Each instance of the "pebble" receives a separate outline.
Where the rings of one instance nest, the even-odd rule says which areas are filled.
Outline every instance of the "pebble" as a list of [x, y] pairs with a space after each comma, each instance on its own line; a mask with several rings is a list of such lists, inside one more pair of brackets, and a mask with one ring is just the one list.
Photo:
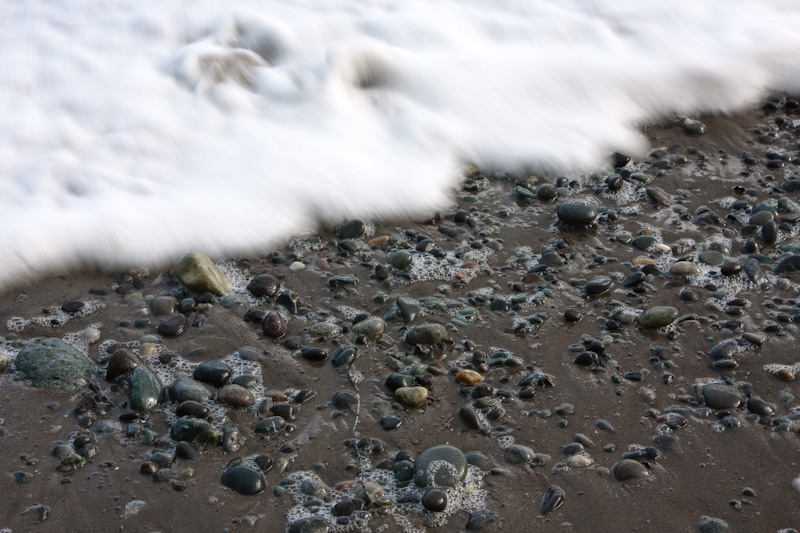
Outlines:
[[431, 323], [433, 324], [426, 324], [413, 327], [406, 333], [405, 340], [406, 344], [413, 346], [418, 344], [423, 345], [433, 345], [447, 337], [447, 330], [440, 324]]
[[262, 420], [255, 425], [254, 432], [262, 434], [273, 434], [282, 431], [287, 428], [287, 423], [285, 419], [279, 416], [272, 416]]
[[166, 400], [165, 388], [161, 380], [157, 374], [146, 365], [137, 365], [126, 380], [128, 390], [129, 404], [130, 408], [135, 411], [142, 412], [148, 411]]
[[73, 391], [83, 388], [94, 378], [97, 367], [95, 363], [74, 347], [59, 339], [53, 338], [48, 338], [32, 342], [24, 346], [19, 352], [14, 361], [14, 365], [17, 371], [22, 372], [32, 383], [35, 387], [56, 388], [66, 391]]
[[698, 525], [698, 533], [728, 533], [730, 530], [729, 525], [724, 521], [718, 518], [703, 516]]
[[174, 269], [178, 279], [185, 287], [194, 292], [200, 294], [208, 292], [214, 295], [219, 296], [230, 293], [232, 289], [230, 282], [227, 278], [214, 264], [209, 257], [200, 252], [191, 252], [179, 260]]
[[428, 467], [434, 462], [442, 461], [453, 467], [452, 469], [442, 467], [437, 469], [433, 476], [433, 480], [436, 485], [442, 487], [450, 487], [454, 486], [466, 478], [468, 464], [464, 453], [456, 447], [449, 445], [439, 445], [424, 450], [417, 458], [414, 463], [414, 481], [417, 486], [424, 487], [428, 485]]
[[413, 261], [413, 257], [409, 251], [403, 250], [398, 250], [391, 255], [389, 259], [389, 264], [393, 267], [398, 270], [403, 271], [407, 270], [411, 265]]
[[386, 327], [386, 324], [382, 318], [373, 316], [360, 321], [353, 326], [353, 332], [359, 335], [363, 335], [370, 339], [375, 340], [382, 334]]
[[558, 218], [565, 224], [573, 226], [587, 226], [593, 223], [597, 216], [597, 205], [593, 200], [576, 198], [577, 199], [568, 199], [558, 206], [557, 211]]
[[592, 295], [598, 295], [603, 293], [609, 290], [612, 284], [611, 278], [605, 276], [594, 279], [588, 282], [585, 287], [587, 294]]
[[688, 277], [697, 276], [703, 273], [701, 267], [694, 263], [687, 261], [677, 261], [670, 266], [669, 273], [675, 276]]
[[185, 416], [178, 419], [170, 428], [170, 437], [176, 441], [184, 441], [193, 442], [202, 446], [216, 446], [219, 442], [219, 434], [210, 423], [205, 420]]
[[411, 407], [416, 407], [424, 403], [427, 399], [428, 395], [428, 391], [425, 387], [419, 386], [414, 386], [410, 387], [401, 387], [395, 390], [394, 392], [400, 402], [405, 405]]
[[266, 489], [267, 483], [261, 472], [247, 466], [239, 465], [233, 467], [224, 473], [221, 478], [222, 485], [233, 490], [238, 493], [247, 496], [259, 494]]
[[730, 409], [739, 407], [744, 402], [744, 398], [737, 388], [733, 386], [719, 383], [712, 383], [704, 386], [702, 390], [705, 404], [713, 409]]
[[182, 314], [175, 314], [161, 321], [157, 327], [157, 332], [167, 338], [173, 338], [178, 336], [184, 331], [188, 324], [188, 320], [186, 316]]
[[658, 329], [670, 325], [678, 318], [679, 312], [676, 308], [668, 306], [655, 306], [644, 311], [638, 318], [638, 322], [641, 327], [647, 329]]
[[141, 363], [139, 358], [131, 352], [123, 348], [119, 348], [111, 356], [108, 361], [105, 380], [110, 382], [114, 382], [120, 377], [128, 374]]
[[396, 429], [402, 425], [403, 421], [400, 417], [393, 415], [385, 415], [380, 418], [379, 423], [383, 429], [387, 431], [391, 430]]
[[177, 299], [171, 296], [158, 296], [151, 301], [151, 308], [155, 316], [164, 316], [171, 315], [174, 313], [177, 303]]
[[233, 384], [228, 384], [221, 388], [216, 399], [220, 402], [235, 407], [243, 408], [251, 406], [255, 404], [255, 397], [249, 390], [241, 386]]
[[280, 313], [273, 311], [269, 311], [265, 316], [261, 324], [263, 333], [266, 336], [273, 339], [278, 339], [284, 336], [287, 332], [288, 325], [285, 318]]
[[511, 444], [504, 449], [503, 456], [505, 461], [511, 464], [528, 464], [533, 462], [535, 454], [533, 450], [527, 446], [516, 444]]
[[215, 393], [206, 385], [191, 378], [177, 378], [168, 388], [168, 394], [170, 399], [174, 402], [181, 402], [189, 400], [201, 403], [211, 399]]
[[455, 376], [455, 381], [461, 385], [472, 386], [477, 384], [483, 380], [483, 376], [478, 372], [471, 370], [465, 369], [458, 372]]
[[565, 494], [563, 490], [556, 485], [550, 485], [546, 490], [542, 498], [540, 509], [541, 514], [544, 515], [556, 510], [564, 504], [565, 500]]
[[624, 481], [646, 477], [650, 474], [646, 467], [636, 460], [628, 459], [624, 459], [616, 463], [612, 468], [612, 472], [615, 478], [619, 481]]
[[358, 404], [358, 396], [355, 392], [348, 390], [341, 390], [334, 393], [331, 398], [332, 405], [338, 409], [347, 409], [354, 410]]
[[259, 274], [252, 279], [247, 286], [247, 290], [256, 297], [274, 297], [277, 293], [280, 287], [280, 283], [278, 279], [269, 274]]
[[434, 512], [440, 512], [445, 510], [448, 502], [447, 495], [443, 490], [436, 488], [431, 488], [425, 492], [422, 498], [423, 507], [428, 510]]
[[232, 368], [224, 362], [212, 360], [213, 361], [205, 361], [199, 364], [195, 369], [193, 373], [193, 378], [198, 381], [210, 384], [216, 387], [221, 387], [227, 383], [233, 372]]

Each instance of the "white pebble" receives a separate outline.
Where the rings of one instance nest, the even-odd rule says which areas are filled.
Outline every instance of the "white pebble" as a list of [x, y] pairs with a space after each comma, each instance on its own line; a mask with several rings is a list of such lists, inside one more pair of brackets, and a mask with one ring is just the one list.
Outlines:
[[800, 492], [800, 477], [798, 477], [793, 479], [791, 485], [793, 489], [797, 492]]
[[89, 344], [93, 344], [97, 342], [101, 337], [101, 333], [98, 329], [89, 327], [85, 330], [82, 335], [84, 340]]
[[302, 262], [296, 261], [289, 266], [290, 270], [295, 271], [305, 269], [305, 265]]

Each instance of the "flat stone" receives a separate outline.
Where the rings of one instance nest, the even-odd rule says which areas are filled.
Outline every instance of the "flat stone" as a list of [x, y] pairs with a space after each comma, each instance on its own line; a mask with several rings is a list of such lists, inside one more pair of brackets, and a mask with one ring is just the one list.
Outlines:
[[586, 294], [593, 295], [598, 295], [603, 293], [609, 290], [612, 284], [611, 278], [604, 276], [593, 279], [585, 284]]
[[567, 200], [558, 206], [557, 211], [558, 218], [565, 224], [573, 226], [587, 226], [593, 223], [597, 216], [597, 206], [595, 202], [589, 199], [576, 199]]
[[730, 409], [739, 407], [744, 401], [744, 396], [740, 393], [736, 387], [720, 383], [712, 383], [704, 386], [702, 390], [705, 404], [713, 409]]
[[202, 403], [213, 397], [213, 391], [206, 385], [191, 378], [178, 378], [168, 388], [168, 393], [171, 400], [175, 402], [181, 402], [190, 400]]
[[611, 470], [615, 478], [619, 481], [627, 481], [627, 480], [643, 478], [649, 476], [649, 472], [645, 466], [636, 460], [628, 459], [623, 459], [614, 465]]
[[698, 255], [698, 259], [703, 263], [712, 266], [718, 266], [722, 265], [725, 261], [725, 257], [722, 253], [715, 250], [707, 250]]
[[188, 324], [188, 320], [186, 316], [182, 314], [175, 314], [161, 321], [157, 328], [157, 332], [167, 338], [173, 338], [179, 336], [184, 331]]
[[208, 292], [218, 296], [230, 293], [232, 290], [230, 283], [226, 276], [220, 271], [209, 257], [200, 252], [191, 252], [179, 260], [175, 267], [175, 273], [181, 283], [186, 287], [196, 293], [200, 294]]
[[14, 362], [16, 370], [22, 372], [32, 383], [34, 387], [49, 388], [56, 388], [67, 391], [72, 391], [80, 389], [86, 385], [94, 378], [97, 367], [93, 361], [71, 345], [59, 339], [49, 338], [29, 343], [21, 349]]
[[534, 459], [535, 453], [531, 448], [521, 445], [515, 444], [511, 444], [504, 449], [503, 454], [505, 461], [511, 464], [530, 464]]
[[701, 275], [702, 271], [700, 266], [694, 263], [687, 261], [678, 261], [671, 265], [669, 271], [671, 275], [683, 277], [689, 277]]
[[227, 383], [233, 372], [232, 368], [224, 362], [213, 360], [211, 361], [205, 361], [199, 364], [195, 369], [193, 373], [193, 378], [198, 381], [212, 385], [216, 387], [221, 387]]
[[257, 297], [274, 297], [277, 293], [280, 287], [280, 283], [277, 278], [269, 274], [259, 274], [253, 278], [247, 286], [247, 290]]
[[170, 435], [173, 440], [193, 442], [205, 446], [216, 446], [219, 441], [219, 434], [208, 421], [187, 416], [184, 416], [177, 420], [172, 426], [170, 430]]

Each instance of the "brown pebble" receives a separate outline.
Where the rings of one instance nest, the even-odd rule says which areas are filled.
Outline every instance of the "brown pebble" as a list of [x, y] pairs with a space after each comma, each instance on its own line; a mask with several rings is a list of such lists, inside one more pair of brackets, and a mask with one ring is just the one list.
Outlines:
[[788, 368], [783, 368], [774, 373], [775, 376], [785, 381], [792, 381], [796, 378], [796, 374]]
[[330, 265], [327, 259], [328, 258], [319, 258], [315, 260], [315, 266], [320, 270], [328, 270], [330, 267]]
[[227, 384], [218, 392], [218, 401], [234, 407], [248, 407], [255, 404], [255, 399], [252, 393], [247, 389], [241, 386], [234, 384]]
[[139, 358], [131, 352], [121, 347], [120, 349], [116, 350], [109, 359], [106, 374], [106, 381], [113, 382], [119, 377], [133, 371], [136, 366], [141, 362]]
[[632, 259], [632, 263], [639, 266], [650, 264], [654, 264], [655, 263], [654, 259], [651, 258], [647, 256], [637, 256]]
[[287, 331], [287, 324], [285, 319], [277, 311], [269, 311], [262, 322], [262, 329], [265, 336], [275, 339], [283, 337]]
[[726, 276], [732, 276], [736, 275], [742, 271], [742, 264], [735, 262], [725, 262], [720, 268], [721, 273]]
[[471, 370], [465, 369], [458, 372], [455, 377], [456, 382], [460, 384], [465, 385], [471, 386], [477, 384], [483, 380], [483, 376], [478, 372]]
[[373, 238], [366, 242], [371, 246], [376, 245], [380, 245], [389, 241], [389, 236], [383, 235], [382, 236], [378, 236]]

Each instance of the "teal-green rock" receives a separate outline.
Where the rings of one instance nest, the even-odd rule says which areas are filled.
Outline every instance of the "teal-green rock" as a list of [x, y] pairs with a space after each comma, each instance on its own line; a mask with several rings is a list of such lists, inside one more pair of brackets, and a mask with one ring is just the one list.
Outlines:
[[77, 390], [85, 386], [94, 378], [97, 367], [94, 362], [74, 347], [59, 339], [49, 338], [30, 343], [21, 349], [14, 362], [16, 370], [22, 372], [32, 383], [34, 387], [55, 388], [67, 391]]
[[135, 411], [142, 412], [149, 411], [158, 404], [164, 402], [166, 398], [165, 388], [161, 380], [157, 374], [145, 365], [141, 364], [136, 366], [131, 374], [126, 380], [128, 390], [129, 404], [130, 408]]
[[678, 318], [679, 313], [678, 309], [668, 306], [655, 306], [644, 311], [638, 318], [638, 322], [641, 327], [647, 329], [656, 329], [670, 325], [673, 322]]
[[210, 423], [204, 420], [188, 416], [184, 416], [177, 420], [172, 426], [170, 432], [171, 438], [176, 441], [183, 441], [194, 442], [201, 445], [208, 446], [216, 446], [219, 442], [219, 434]]
[[392, 254], [389, 260], [389, 264], [396, 269], [401, 271], [406, 270], [412, 265], [413, 259], [411, 253], [405, 250], [398, 250]]
[[[434, 485], [451, 487], [455, 486], [466, 478], [468, 464], [465, 454], [456, 447], [449, 445], [439, 445], [427, 449], [418, 456], [414, 464], [415, 473], [414, 478], [415, 484], [421, 487], [427, 486], [429, 475], [433, 475]], [[451, 468], [437, 466], [440, 462], [447, 463]]]
[[338, 228], [337, 235], [339, 239], [352, 239], [360, 237], [364, 234], [365, 228], [365, 224], [362, 220], [354, 219], [353, 220], [349, 220], [341, 224]]
[[347, 345], [349, 346], [342, 346], [338, 348], [331, 358], [332, 365], [336, 367], [348, 365], [357, 357], [358, 351], [356, 347]]
[[373, 340], [379, 337], [385, 329], [386, 325], [383, 319], [376, 316], [371, 316], [357, 323], [353, 327], [353, 332], [359, 335], [363, 335]]
[[182, 257], [175, 266], [175, 273], [181, 283], [187, 288], [196, 293], [201, 293], [210, 292], [218, 296], [230, 293], [232, 288], [228, 279], [216, 266], [210, 258], [201, 252], [191, 252]]

